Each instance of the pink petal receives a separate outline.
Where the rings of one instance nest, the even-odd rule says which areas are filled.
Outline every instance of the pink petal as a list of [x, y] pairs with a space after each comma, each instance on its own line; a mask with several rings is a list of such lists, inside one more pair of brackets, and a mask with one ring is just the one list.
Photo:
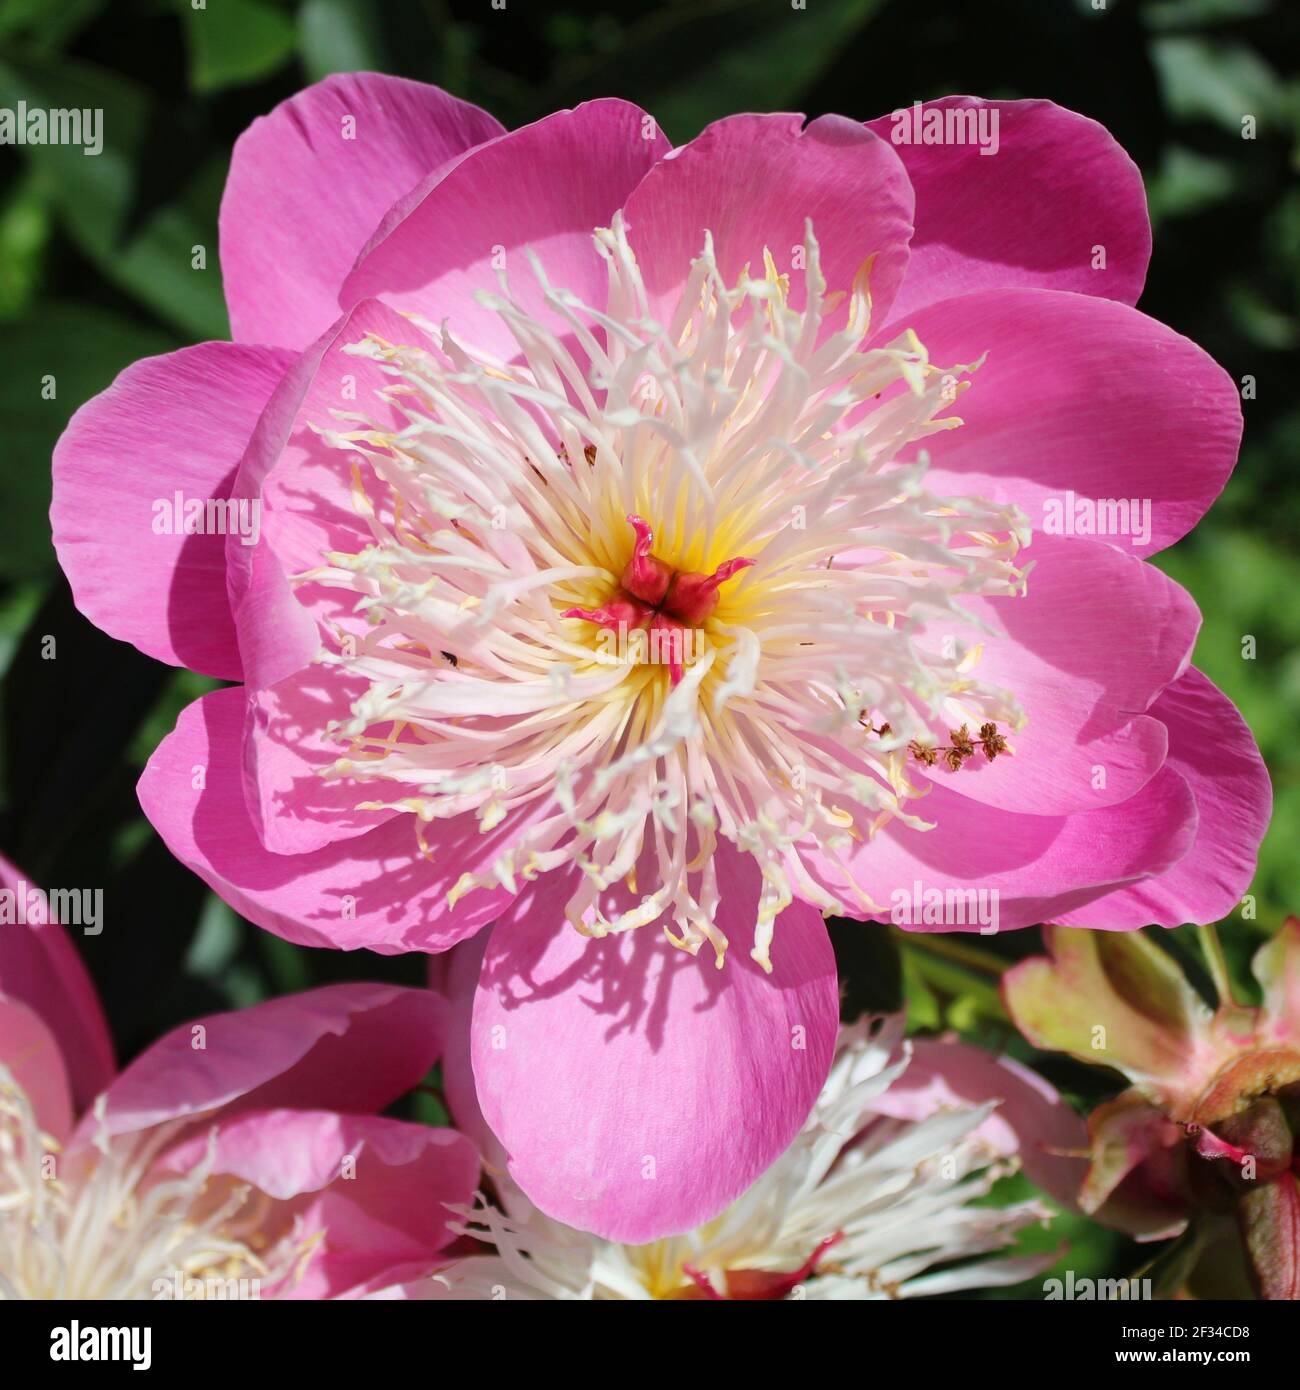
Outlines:
[[299, 944], [350, 949], [364, 947], [384, 953], [444, 949], [492, 919], [511, 897], [503, 890], [471, 892], [451, 911], [445, 897], [461, 876], [497, 855], [507, 824], [483, 836], [472, 816], [441, 824], [435, 861], [419, 854], [413, 816], [399, 815], [373, 830], [307, 854], [283, 855], [268, 852], [259, 840], [247, 808], [241, 776], [240, 747], [243, 735], [244, 691], [233, 687], [208, 694], [182, 712], [176, 728], [153, 753], [137, 788], [142, 806], [170, 850], [241, 914], [261, 926]]
[[25, 1094], [41, 1131], [50, 1135], [62, 1146], [73, 1129], [74, 1111], [68, 1076], [58, 1040], [38, 1014], [26, 1004], [0, 992], [0, 1062]]
[[474, 1142], [495, 1182], [507, 1181], [507, 1156], [483, 1116], [478, 1099], [471, 1056], [472, 1018], [485, 953], [491, 934], [490, 927], [459, 943], [447, 952], [429, 957], [429, 985], [447, 1000], [446, 1041], [441, 1061], [441, 1074], [444, 1095], [455, 1127]]
[[370, 683], [337, 666], [314, 664], [253, 695], [245, 728], [246, 795], [262, 845], [278, 854], [307, 854], [341, 839], [362, 834], [393, 818], [390, 810], [358, 810], [359, 804], [409, 797], [412, 788], [384, 781], [361, 782], [344, 776], [323, 777], [322, 772], [351, 751], [350, 741], [326, 733], [329, 722], [350, 717], [351, 703], [367, 691]]
[[1093, 1109], [1087, 1120], [1092, 1158], [1079, 1203], [1083, 1210], [1109, 1228], [1123, 1231], [1141, 1242], [1171, 1239], [1187, 1227], [1188, 1136], [1157, 1107], [1146, 1103], [1136, 1087]]
[[[1058, 817], [1028, 815], [983, 805], [936, 784], [920, 806], [920, 814], [935, 827], [924, 832], [893, 821], [846, 860], [882, 910], [874, 915], [914, 931], [1011, 931], [1054, 918], [1104, 895], [1114, 887], [1166, 871], [1189, 852], [1196, 831], [1196, 806], [1186, 782], [1173, 770], [1162, 769], [1137, 795], [1115, 806]], [[926, 894], [936, 889], [941, 894], [983, 891], [986, 922], [980, 919], [980, 898], [953, 899], [954, 912], [942, 922], [924, 921]], [[823, 867], [819, 876], [834, 892], [837, 880]]]
[[1071, 492], [1076, 498], [1150, 501], [1150, 537], [1142, 541], [1140, 524], [1107, 539], [1138, 556], [1156, 552], [1190, 531], [1222, 489], [1234, 465], [1243, 427], [1235, 383], [1200, 347], [1137, 311], [1108, 299], [1046, 290], [1012, 289], [975, 293], [931, 305], [912, 316], [911, 323], [934, 363], [947, 367], [988, 356], [952, 409], [966, 424], [925, 440], [935, 466], [925, 481], [935, 492], [977, 494], [1020, 505], [1040, 533]]
[[397, 208], [345, 281], [339, 301], [345, 308], [370, 295], [404, 310], [420, 311], [436, 324], [446, 320], [459, 340], [512, 358], [518, 348], [497, 315], [475, 301], [475, 291], [499, 289], [496, 262], [505, 261], [512, 293], [528, 311], [550, 319], [526, 256], [530, 250], [540, 258], [551, 284], [572, 291], [596, 307], [604, 307], [608, 275], [591, 239], [594, 229], [607, 225], [644, 174], [670, 148], [652, 118], [628, 102], [609, 97], [560, 111], [484, 145], [460, 161], [436, 173]]
[[806, 219], [811, 219], [829, 291], [848, 291], [865, 259], [875, 256], [870, 279], [874, 323], [885, 323], [906, 268], [914, 198], [901, 162], [890, 146], [861, 125], [838, 116], [823, 116], [805, 125], [798, 114], [735, 115], [717, 121], [650, 171], [627, 201], [625, 213], [653, 309], [663, 318], [672, 308], [692, 262], [704, 249], [706, 230], [711, 231], [722, 278], [733, 285], [746, 262], [755, 278], [764, 275], [764, 249], [770, 250], [780, 272], [790, 274], [790, 302], [797, 308], [804, 304], [803, 271], [792, 267], [792, 256], [804, 247]]
[[227, 545], [230, 596], [247, 683], [257, 691], [302, 671], [318, 654], [326, 628], [360, 633], [367, 625], [353, 613], [355, 598], [318, 584], [291, 584], [287, 576], [320, 567], [327, 551], [357, 552], [374, 541], [353, 500], [350, 454], [324, 444], [316, 430], [337, 427], [336, 411], [363, 412], [380, 428], [400, 429], [407, 421], [398, 409], [379, 400], [376, 393], [394, 383], [373, 362], [343, 352], [368, 334], [431, 351], [434, 345], [414, 324], [375, 301], [365, 301], [338, 319], [292, 366], [267, 405], [244, 452], [233, 488], [236, 496], [260, 499], [263, 531], [258, 546]]
[[[957, 598], [962, 608], [1006, 636], [987, 636], [966, 625], [930, 622], [919, 645], [934, 651], [950, 633], [967, 646], [984, 643], [972, 677], [1014, 692], [1024, 708], [1028, 723], [1010, 737], [1014, 751], [990, 762], [979, 752], [955, 773], [940, 765], [928, 770], [929, 780], [982, 803], [1037, 815], [1059, 815], [1123, 802], [1144, 786], [1164, 762], [1168, 741], [1162, 721], [1142, 713], [1187, 664], [1201, 618], [1188, 593], [1156, 568], [1102, 542], [1038, 534], [1022, 561], [1033, 562], [1025, 597]], [[1141, 636], [1134, 642], [1116, 640], [1120, 624]]]
[[335, 74], [295, 95], [258, 120], [236, 142], [220, 214], [220, 248], [223, 280], [234, 338], [304, 348], [338, 316], [337, 292], [358, 254], [393, 203], [432, 171], [478, 144], [503, 134], [503, 127], [487, 113], [432, 86], [378, 73]]
[[[384, 1286], [429, 1270], [455, 1235], [447, 1226], [455, 1217], [448, 1207], [472, 1205], [480, 1167], [473, 1145], [457, 1132], [375, 1116], [343, 1115], [312, 1110], [258, 1110], [221, 1124], [216, 1136], [212, 1170], [252, 1184], [282, 1206], [273, 1219], [281, 1226], [296, 1217], [295, 1241], [323, 1237], [300, 1279], [274, 1289], [274, 1297], [337, 1298]], [[161, 1167], [181, 1172], [208, 1157], [208, 1134], [200, 1132], [164, 1155]]]
[[905, 1072], [872, 1104], [875, 1110], [898, 1119], [920, 1120], [941, 1110], [998, 1101], [998, 1107], [977, 1133], [1001, 1155], [1019, 1155], [1028, 1179], [1066, 1206], [1074, 1207], [1088, 1166], [1089, 1139], [1084, 1121], [1043, 1077], [1008, 1056], [995, 1057], [981, 1049], [953, 1041], [913, 1039], [913, 1056]]
[[1272, 811], [1272, 791], [1269, 776], [1249, 729], [1231, 702], [1199, 671], [1191, 667], [1152, 705], [1151, 712], [1168, 726], [1170, 738], [1169, 766], [1189, 782], [1200, 818], [1194, 843], [1187, 856], [1156, 877], [1140, 882], [1059, 917], [1066, 925], [1123, 929], [1153, 924], [1164, 926], [1214, 922], [1233, 911], [1251, 885], [1260, 844]]
[[[349, 740], [324, 733], [330, 721], [348, 717], [351, 702], [364, 692], [367, 684], [341, 667], [311, 664], [321, 645], [338, 654], [338, 632], [363, 637], [369, 624], [355, 613], [355, 596], [321, 584], [290, 583], [287, 577], [320, 567], [329, 552], [358, 552], [374, 543], [372, 534], [356, 510], [350, 454], [325, 444], [316, 430], [336, 427], [338, 411], [364, 411], [381, 428], [400, 430], [406, 422], [399, 410], [376, 395], [393, 384], [372, 362], [343, 352], [369, 333], [433, 351], [433, 345], [415, 326], [376, 301], [365, 301], [339, 320], [287, 373], [257, 428], [242, 461], [234, 491], [258, 499], [262, 510], [261, 544], [255, 549], [229, 546], [231, 592], [247, 677], [249, 705], [244, 751], [248, 799], [263, 846], [279, 854], [307, 853], [385, 822], [393, 813], [357, 811], [360, 803], [397, 799], [410, 791], [383, 783], [321, 777], [321, 770], [352, 751]], [[378, 515], [387, 520], [385, 499], [372, 497]]]
[[[988, 153], [972, 142], [910, 143], [915, 132], [913, 108], [877, 118], [868, 127], [891, 143], [905, 166], [916, 195], [916, 221], [907, 276], [891, 316], [901, 328], [920, 310], [939, 300], [983, 289], [1029, 287], [1073, 291], [1134, 304], [1141, 292], [1151, 251], [1151, 234], [1142, 179], [1138, 167], [1101, 124], [1046, 100], [993, 101], [954, 95], [923, 104], [922, 111], [970, 111], [988, 137], [996, 113], [996, 148], [987, 140]], [[1094, 268], [1097, 246], [1105, 251], [1105, 267]]]
[[226, 534], [169, 534], [155, 531], [154, 524], [175, 526], [175, 496], [199, 502], [229, 498], [236, 468], [261, 411], [292, 358], [278, 349], [209, 343], [133, 363], [108, 389], [77, 410], [54, 451], [52, 519], [54, 543], [79, 609], [98, 627], [161, 661], [236, 680], [242, 672], [226, 592]]
[[[74, 1104], [78, 1110], [85, 1109], [117, 1072], [112, 1041], [95, 987], [79, 955], [58, 923], [28, 921], [25, 925], [14, 923], [0, 925], [0, 992], [11, 1000], [27, 1005], [46, 1026], [62, 1047]], [[33, 886], [14, 866], [0, 858], [0, 886], [25, 899]], [[46, 915], [42, 898], [40, 915]]]
[[563, 906], [574, 885], [572, 876], [555, 872], [532, 884], [497, 924], [488, 943], [472, 1022], [472, 1061], [482, 1113], [510, 1156], [510, 1174], [534, 1203], [550, 1216], [614, 1240], [634, 1243], [689, 1229], [715, 1216], [783, 1151], [801, 1127], [827, 1075], [839, 1022], [835, 961], [820, 914], [802, 904], [786, 909], [777, 922], [770, 977], [748, 957], [758, 880], [751, 858], [723, 848], [716, 856], [722, 898], [717, 921], [733, 942], [720, 971], [708, 951], [694, 958], [667, 944], [656, 924], [596, 940], [582, 938], [563, 918]]
[[[338, 984], [211, 1016], [180, 1026], [152, 1045], [120, 1074], [108, 1089], [106, 1121], [109, 1134], [129, 1133], [186, 1117], [226, 1120], [245, 1111], [285, 1106], [361, 1112], [378, 1112], [422, 1079], [441, 1051], [445, 1004], [434, 992], [380, 984]], [[97, 1132], [93, 1119], [82, 1124], [82, 1134]]]

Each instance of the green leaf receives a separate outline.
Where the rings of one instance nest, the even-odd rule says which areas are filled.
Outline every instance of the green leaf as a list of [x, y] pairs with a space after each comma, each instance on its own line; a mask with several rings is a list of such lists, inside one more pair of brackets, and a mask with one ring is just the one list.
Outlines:
[[880, 6], [882, 0], [819, 0], [799, 11], [788, 5], [756, 6], [745, 0], [713, 0], [712, 4], [672, 5], [626, 27], [621, 41], [595, 56], [560, 65], [555, 104], [614, 90], [653, 113], [672, 140], [680, 141], [693, 137], [708, 123], [732, 112], [790, 110]]
[[121, 369], [137, 358], [168, 351], [178, 345], [166, 334], [104, 309], [54, 302], [4, 327], [5, 350], [0, 362], [0, 417], [5, 423], [6, 466], [0, 472], [0, 513], [5, 519], [5, 543], [0, 549], [0, 576], [39, 575], [55, 567], [48, 518], [50, 495], [50, 459], [53, 447], [72, 413], [85, 401], [108, 386]]
[[1159, 1299], [1173, 1299], [1184, 1290], [1202, 1255], [1205, 1242], [1205, 1233], [1195, 1223], [1175, 1240], [1159, 1249], [1149, 1262], [1138, 1269], [1133, 1277], [1151, 1280], [1153, 1296]]
[[1297, 513], [1294, 486], [1286, 470], [1300, 440], [1300, 418], [1275, 414], [1273, 431], [1255, 422], [1255, 403], [1247, 403], [1247, 445], [1230, 489], [1243, 495], [1241, 528], [1216, 523], [1214, 514], [1179, 545], [1154, 557], [1156, 564], [1190, 591], [1205, 617], [1192, 660], [1238, 707], [1257, 740], [1274, 782], [1274, 811], [1260, 853], [1259, 868], [1249, 891], [1258, 898], [1255, 931], [1274, 931], [1288, 912], [1295, 910], [1295, 846], [1300, 840], [1300, 757], [1295, 736], [1300, 700], [1300, 605], [1278, 599], [1300, 591], [1300, 568], [1288, 543]]
[[233, 962], [242, 942], [244, 927], [242, 920], [227, 904], [213, 893], [209, 893], [204, 902], [195, 931], [183, 961], [183, 968], [186, 973], [202, 979], [214, 979]]
[[19, 643], [39, 608], [44, 597], [45, 583], [40, 580], [27, 580], [8, 587], [0, 600], [0, 679], [6, 673]]
[[1108, 1277], [1124, 1265], [1125, 1239], [1081, 1214], [1063, 1207], [1034, 1187], [1021, 1171], [999, 1180], [988, 1195], [973, 1202], [974, 1206], [999, 1208], [1030, 1200], [1037, 1201], [1052, 1212], [1050, 1219], [1023, 1227], [1016, 1235], [1013, 1246], [1005, 1252], [1008, 1258], [1055, 1252], [1060, 1256], [1054, 1264], [1018, 1284], [986, 1290], [979, 1296], [990, 1300], [1021, 1299], [1042, 1300], [1047, 1292], [1047, 1280], [1054, 1278], [1064, 1279], [1072, 1269], [1075, 1279]]
[[[31, 623], [35, 618], [44, 599], [48, 581], [34, 579], [7, 585], [0, 600], [0, 722], [3, 721], [4, 705], [7, 694], [4, 679]], [[12, 809], [9, 791], [9, 775], [4, 741], [0, 738], [0, 812], [8, 812]]]
[[1236, 134], [1241, 134], [1243, 116], [1254, 116], [1261, 128], [1284, 120], [1286, 105], [1285, 94], [1275, 72], [1251, 49], [1241, 44], [1226, 44], [1199, 38], [1178, 36], [1158, 39], [1151, 44], [1151, 55], [1161, 82], [1166, 104], [1174, 116], [1184, 120], [1207, 119]]
[[1300, 1188], [1295, 1177], [1289, 1172], [1248, 1192], [1238, 1202], [1238, 1219], [1260, 1297], [1267, 1300], [1295, 1300], [1300, 1298]]
[[271, 978], [271, 982], [277, 994], [293, 993], [308, 989], [312, 983], [307, 953], [294, 944], [269, 932], [258, 932], [256, 939]]
[[1229, 286], [1227, 296], [1228, 307], [1242, 336], [1252, 344], [1272, 351], [1287, 352], [1294, 348], [1300, 333], [1295, 317], [1277, 308], [1258, 290], [1247, 284], [1239, 282]]
[[901, 943], [904, 985], [909, 1008], [909, 1022], [917, 1026], [940, 1026], [931, 1019], [932, 1005], [944, 1000], [942, 1024], [965, 1031], [974, 1029], [980, 1020], [1007, 1021], [997, 988], [966, 966], [935, 953], [927, 939], [917, 933], [917, 940]]
[[190, 60], [190, 84], [195, 91], [206, 92], [252, 83], [277, 71], [293, 54], [297, 36], [293, 19], [278, 7], [260, 0], [205, 0], [202, 8], [195, 8], [190, 0], [177, 0], [183, 9]]
[[435, 1066], [408, 1099], [411, 1117], [414, 1121], [435, 1127], [448, 1127], [451, 1123], [451, 1116], [443, 1100], [441, 1068]]
[[1160, 168], [1149, 186], [1149, 202], [1152, 219], [1157, 222], [1165, 218], [1193, 215], [1226, 200], [1235, 190], [1234, 169], [1223, 159], [1210, 158], [1176, 144], [1165, 151]]
[[132, 741], [125, 750], [126, 759], [135, 767], [142, 770], [165, 736], [173, 731], [182, 709], [220, 687], [220, 681], [185, 669], [178, 669], [169, 677], [156, 702], [139, 726]]
[[1199, 27], [1220, 22], [1241, 22], [1267, 13], [1273, 8], [1273, 0], [1158, 0], [1146, 9], [1143, 17], [1148, 26], [1154, 29], [1175, 29]]
[[10, 319], [22, 313], [33, 300], [41, 279], [50, 232], [51, 221], [48, 208], [35, 179], [29, 174], [18, 181], [0, 209], [0, 320]]
[[[42, 181], [68, 235], [105, 275], [188, 336], [223, 338], [229, 333], [217, 259], [217, 212], [226, 166], [225, 155], [215, 154], [192, 174], [195, 164], [192, 148], [186, 161], [185, 132], [178, 126], [176, 113], [161, 109], [155, 97], [118, 75], [66, 60], [29, 56], [21, 60], [0, 61], [0, 106], [15, 108], [21, 100], [31, 109], [78, 109], [102, 112], [102, 148], [97, 155], [80, 145], [24, 145], [21, 152]], [[188, 180], [159, 206], [148, 206], [142, 196], [141, 177], [162, 168], [178, 168]], [[195, 246], [203, 248], [206, 264], [202, 270], [192, 267]]]
[[311, 81], [317, 81], [333, 73], [384, 70], [388, 65], [384, 62], [373, 10], [362, 0], [306, 0], [298, 12], [299, 45], [302, 63]]
[[926, 982], [918, 965], [917, 956], [905, 951], [902, 955], [902, 976], [907, 1015], [908, 1031], [937, 1030], [943, 1025], [943, 1013], [937, 996]]
[[105, 8], [108, 0], [62, 0], [56, 8], [46, 0], [0, 0], [0, 38], [9, 39], [19, 35], [29, 36], [32, 42], [42, 49], [56, 49], [63, 46]]

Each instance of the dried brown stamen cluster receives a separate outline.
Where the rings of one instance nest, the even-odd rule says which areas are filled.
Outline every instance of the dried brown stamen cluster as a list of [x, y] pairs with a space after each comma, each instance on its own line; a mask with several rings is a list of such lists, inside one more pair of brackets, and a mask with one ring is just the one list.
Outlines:
[[908, 750], [917, 762], [933, 767], [941, 758], [951, 771], [958, 771], [968, 759], [974, 757], [977, 748], [982, 748], [988, 762], [1007, 750], [1007, 738], [998, 732], [996, 723], [989, 722], [980, 726], [978, 737], [972, 737], [968, 725], [962, 725], [960, 729], [950, 730], [949, 737], [951, 741], [949, 745], [927, 745], [914, 740], [909, 743]]

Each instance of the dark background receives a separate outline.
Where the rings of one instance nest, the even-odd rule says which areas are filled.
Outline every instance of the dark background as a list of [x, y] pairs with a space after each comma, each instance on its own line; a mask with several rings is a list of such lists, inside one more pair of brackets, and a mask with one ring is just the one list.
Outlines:
[[[1296, 386], [1297, 293], [1300, 289], [1300, 86], [1294, 74], [1300, 6], [1272, 0], [1016, 0], [806, 0], [718, 0], [714, 3], [444, 3], [428, 0], [210, 0], [197, 11], [188, 0], [0, 0], [0, 106], [102, 106], [106, 145], [97, 159], [60, 147], [0, 148], [0, 852], [44, 886], [104, 888], [105, 931], [77, 939], [101, 989], [123, 1060], [181, 1020], [339, 978], [422, 979], [424, 961], [304, 950], [247, 925], [170, 858], [138, 810], [133, 783], [181, 706], [214, 683], [159, 665], [101, 634], [75, 613], [49, 544], [49, 452], [71, 412], [134, 358], [228, 333], [217, 256], [216, 213], [232, 143], [248, 122], [306, 84], [336, 70], [373, 69], [438, 83], [489, 108], [509, 127], [598, 94], [639, 101], [678, 143], [730, 111], [788, 109], [866, 119], [934, 95], [1044, 96], [1101, 120], [1142, 166], [1155, 225], [1155, 253], [1141, 308], [1204, 345], [1237, 380], [1254, 377], [1241, 464], [1210, 518], [1158, 562], [1192, 591], [1206, 616], [1196, 660], [1236, 701], [1255, 730], [1274, 776], [1278, 808], [1256, 882], [1257, 916], [1220, 927], [1235, 975], [1242, 981], [1252, 949], [1300, 904], [1294, 878], [1300, 834], [1300, 560], [1296, 554], [1300, 409]], [[956, 1029], [984, 1046], [1016, 1049], [1084, 1105], [1118, 1089], [1118, 1079], [1030, 1051], [1011, 1030], [995, 988], [1005, 963], [1040, 948], [1037, 931], [1002, 938], [904, 937], [886, 927], [838, 927], [835, 933], [849, 987], [848, 1009], [907, 1006], [915, 1029]], [[1133, 1273], [1141, 1253], [1077, 1219], [1056, 1223], [1045, 1244], [1070, 1236], [1075, 1275]], [[1199, 973], [1185, 932], [1161, 934], [1164, 943]], [[41, 379], [56, 376], [57, 399], [41, 400]], [[207, 269], [191, 268], [192, 246], [207, 247]], [[1256, 117], [1256, 139], [1242, 139], [1242, 116]], [[1241, 657], [1247, 634], [1257, 641], [1255, 660]]]

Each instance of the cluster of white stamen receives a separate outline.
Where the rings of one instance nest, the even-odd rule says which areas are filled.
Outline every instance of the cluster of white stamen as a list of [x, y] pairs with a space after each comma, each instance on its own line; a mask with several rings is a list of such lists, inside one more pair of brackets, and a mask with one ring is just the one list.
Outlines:
[[53, 1137], [41, 1131], [27, 1093], [0, 1064], [0, 1299], [87, 1299], [152, 1300], [179, 1286], [190, 1297], [227, 1296], [233, 1280], [265, 1292], [292, 1275], [311, 1251], [287, 1238], [268, 1251], [261, 1232], [270, 1199], [244, 1185], [212, 1181], [211, 1156], [184, 1173], [160, 1174], [153, 1161], [176, 1136], [176, 1125], [159, 1127], [133, 1139], [107, 1137], [101, 1097], [96, 1145], [66, 1155]]
[[867, 1020], [843, 1031], [833, 1069], [800, 1137], [752, 1187], [713, 1221], [691, 1232], [639, 1246], [620, 1245], [561, 1224], [537, 1211], [503, 1175], [497, 1179], [505, 1210], [481, 1200], [461, 1228], [492, 1247], [495, 1254], [470, 1257], [434, 1277], [433, 1296], [460, 1299], [669, 1299], [698, 1294], [700, 1276], [725, 1297], [729, 1272], [772, 1274], [801, 1270], [820, 1246], [825, 1251], [793, 1296], [823, 1299], [870, 1299], [930, 1295], [1019, 1282], [1055, 1261], [1056, 1255], [1002, 1256], [1022, 1228], [1047, 1219], [1051, 1210], [1033, 1199], [1004, 1206], [978, 1204], [1016, 1163], [996, 1156], [977, 1131], [995, 1105], [942, 1110], [921, 1121], [891, 1120], [873, 1106], [909, 1064], [901, 1017], [874, 1033]]
[[[905, 447], [960, 420], [936, 417], [968, 383], [932, 365], [914, 333], [867, 351], [869, 262], [847, 295], [827, 295], [811, 225], [806, 236], [805, 307], [795, 309], [769, 255], [764, 277], [723, 282], [708, 238], [668, 325], [656, 322], [620, 220], [594, 237], [610, 278], [603, 311], [550, 284], [535, 258], [531, 268], [565, 338], [502, 292], [479, 294], [519, 345], [510, 363], [475, 350], [444, 323], [432, 352], [370, 338], [349, 347], [394, 378], [384, 394], [410, 423], [396, 432], [342, 412], [321, 435], [352, 458], [354, 500], [374, 539], [356, 554], [332, 553], [302, 580], [351, 590], [371, 626], [325, 656], [368, 678], [369, 688], [335, 732], [353, 742], [332, 773], [409, 785], [409, 795], [361, 804], [413, 812], [422, 846], [424, 822], [472, 812], [507, 845], [485, 873], [464, 875], [455, 894], [577, 863], [585, 873], [567, 911], [577, 929], [598, 936], [663, 919], [669, 939], [692, 952], [708, 941], [722, 961], [713, 850], [720, 835], [756, 857], [764, 880], [752, 955], [768, 969], [773, 922], [795, 893], [829, 911], [881, 911], [843, 863], [842, 852], [896, 816], [925, 829], [900, 803], [925, 789], [908, 778], [908, 743], [937, 743], [953, 725], [1022, 722], [1013, 697], [972, 677], [978, 646], [924, 644], [926, 618], [962, 618], [961, 594], [1016, 594], [1024, 579], [1013, 563], [1027, 526], [1016, 508], [926, 491], [926, 457], [900, 462]], [[629, 514], [650, 522], [656, 556], [676, 570], [706, 574], [737, 555], [756, 562], [723, 584], [717, 609], [703, 622], [704, 652], [673, 686], [664, 667], [609, 660], [589, 623], [562, 613], [608, 600], [633, 551]], [[601, 893], [624, 881], [640, 899], [630, 911], [608, 913]]]

